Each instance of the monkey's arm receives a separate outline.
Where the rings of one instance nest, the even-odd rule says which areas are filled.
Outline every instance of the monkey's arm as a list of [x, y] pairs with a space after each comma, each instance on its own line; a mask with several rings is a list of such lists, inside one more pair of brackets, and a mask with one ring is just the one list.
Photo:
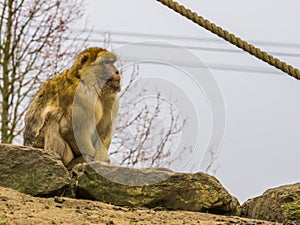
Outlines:
[[[75, 140], [71, 140], [76, 144], [81, 154], [89, 159], [94, 159], [96, 152], [92, 139], [96, 130], [95, 111], [97, 96], [96, 94], [85, 87], [84, 84], [81, 84], [76, 92], [74, 99], [72, 110], [72, 128], [74, 135]], [[98, 118], [102, 116], [102, 112], [99, 112]]]
[[99, 129], [101, 125], [98, 125], [97, 133], [95, 142], [95, 146], [96, 152], [94, 160], [97, 161], [104, 161], [108, 162], [110, 161], [108, 155], [108, 150], [111, 140], [113, 131], [112, 126], [113, 125], [109, 124], [105, 127], [107, 128], [101, 127], [103, 129]]
[[101, 119], [97, 125], [97, 134], [95, 148], [96, 150], [95, 161], [105, 161], [109, 162], [108, 154], [108, 150], [110, 145], [113, 133], [115, 120], [116, 120], [117, 114], [119, 107], [119, 100], [117, 95], [113, 96], [115, 97], [109, 99], [103, 107], [104, 107], [103, 115]]
[[94, 161], [99, 161], [110, 162], [108, 155], [108, 149], [105, 145], [101, 140], [102, 139], [98, 138], [95, 144], [96, 153], [94, 159]]

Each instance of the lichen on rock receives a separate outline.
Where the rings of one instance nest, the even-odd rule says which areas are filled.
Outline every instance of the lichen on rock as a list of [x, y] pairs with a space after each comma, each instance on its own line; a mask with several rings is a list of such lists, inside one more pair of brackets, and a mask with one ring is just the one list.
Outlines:
[[[77, 188], [76, 193], [78, 198], [93, 199], [121, 206], [144, 207], [150, 208], [161, 207], [174, 210], [185, 210], [203, 212], [207, 212], [226, 215], [239, 215], [239, 204], [236, 198], [229, 194], [216, 178], [207, 174], [199, 172], [194, 174], [186, 173], [177, 173], [164, 169], [137, 169], [121, 167], [98, 162], [87, 164], [82, 164], [77, 166], [72, 170], [77, 181]], [[120, 183], [113, 179], [113, 175], [117, 176], [120, 181], [128, 180], [128, 185]], [[144, 180], [146, 183], [143, 185], [133, 185], [135, 180]], [[157, 184], [152, 181], [159, 178]], [[151, 184], [147, 184], [147, 177]], [[166, 178], [163, 180], [160, 178]]]
[[58, 155], [53, 152], [35, 148], [19, 146], [4, 144], [0, 144], [0, 186], [11, 188], [18, 191], [35, 196], [46, 196], [53, 193], [63, 192], [63, 189], [69, 187], [70, 177], [68, 170], [63, 165]]
[[292, 223], [300, 224], [300, 182], [295, 184], [287, 185], [275, 188], [270, 189], [265, 192], [260, 196], [249, 200], [242, 205], [242, 215], [250, 218], [259, 219], [282, 222], [286, 224]]

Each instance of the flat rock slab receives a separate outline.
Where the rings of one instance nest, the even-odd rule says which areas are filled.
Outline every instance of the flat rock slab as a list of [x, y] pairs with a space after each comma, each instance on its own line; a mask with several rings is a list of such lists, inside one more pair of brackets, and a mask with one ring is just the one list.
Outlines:
[[4, 144], [0, 144], [0, 186], [11, 188], [18, 191], [35, 196], [45, 196], [63, 189], [70, 186], [70, 176], [68, 170], [63, 165], [58, 155], [53, 152], [27, 147]]
[[265, 220], [282, 222], [286, 224], [296, 225], [300, 224], [300, 183], [295, 183], [297, 184], [287, 185], [270, 189], [265, 192], [260, 196], [249, 200], [244, 203], [242, 207], [242, 215], [250, 218], [257, 219], [261, 219]]
[[137, 169], [121, 167], [116, 166], [99, 162], [94, 163], [77, 165], [73, 169], [74, 178], [77, 183], [77, 187], [76, 194], [77, 198], [97, 200], [115, 205], [124, 206], [141, 207], [154, 208], [159, 207], [163, 209], [181, 210], [185, 210], [203, 212], [207, 212], [225, 215], [235, 215], [239, 214], [239, 204], [236, 198], [230, 195], [224, 188], [216, 178], [204, 173], [189, 174], [191, 173], [175, 173], [165, 169]]

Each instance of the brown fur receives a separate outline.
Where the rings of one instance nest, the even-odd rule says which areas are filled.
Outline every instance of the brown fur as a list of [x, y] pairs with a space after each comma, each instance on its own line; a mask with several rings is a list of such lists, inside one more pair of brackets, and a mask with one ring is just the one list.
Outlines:
[[66, 166], [73, 160], [82, 156], [90, 160], [94, 160], [109, 161], [107, 151], [110, 145], [113, 129], [113, 123], [117, 115], [118, 107], [118, 92], [120, 89], [120, 77], [119, 73], [113, 64], [116, 60], [116, 56], [112, 53], [100, 48], [89, 48], [78, 55], [73, 65], [70, 69], [64, 71], [48, 81], [43, 83], [28, 110], [25, 117], [24, 145], [36, 147], [57, 152], [61, 157], [63, 162]]

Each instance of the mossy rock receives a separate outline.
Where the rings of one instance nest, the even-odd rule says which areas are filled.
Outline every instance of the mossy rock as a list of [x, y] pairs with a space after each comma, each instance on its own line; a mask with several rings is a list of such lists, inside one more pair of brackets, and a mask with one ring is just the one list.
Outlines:
[[242, 215], [250, 218], [281, 222], [287, 224], [300, 224], [300, 183], [295, 183], [297, 184], [287, 185], [271, 189], [268, 190], [260, 196], [249, 200], [242, 205]]
[[204, 212], [226, 215], [238, 215], [240, 211], [240, 206], [236, 198], [230, 195], [217, 179], [205, 173], [177, 173], [164, 169], [136, 169], [116, 166], [98, 162], [78, 165], [73, 168], [74, 178], [77, 182], [77, 187], [76, 194], [78, 198], [82, 198], [96, 200], [121, 206], [138, 207], [170, 209], [173, 210], [184, 210]]
[[70, 184], [70, 176], [68, 171], [62, 163], [59, 156], [53, 152], [43, 150], [29, 147], [20, 146], [4, 144], [0, 144], [0, 186], [10, 188], [26, 194], [37, 196], [45, 196], [58, 194], [69, 188]]

